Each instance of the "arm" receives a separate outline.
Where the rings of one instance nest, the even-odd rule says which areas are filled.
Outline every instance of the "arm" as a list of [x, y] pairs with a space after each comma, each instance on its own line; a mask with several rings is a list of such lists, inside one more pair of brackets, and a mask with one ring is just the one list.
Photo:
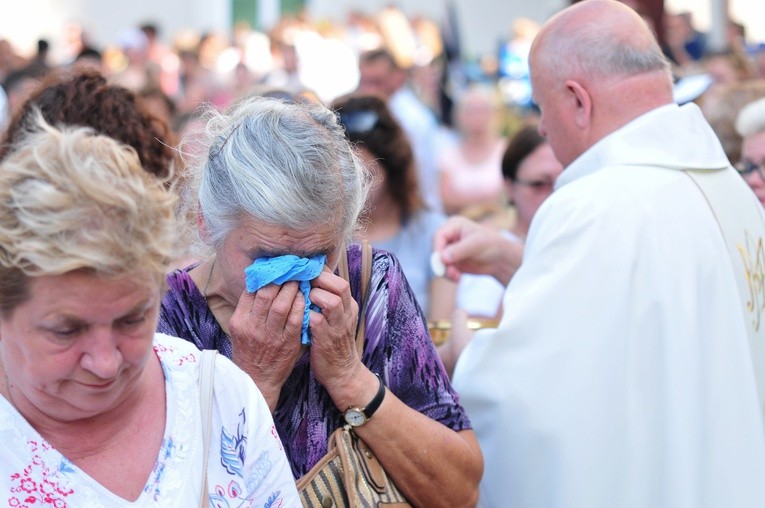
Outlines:
[[438, 320], [449, 319], [455, 309], [457, 285], [455, 282], [444, 277], [434, 277], [430, 283], [429, 291], [430, 301], [428, 313], [428, 319], [433, 321]]
[[507, 285], [521, 263], [523, 252], [523, 246], [504, 237], [497, 231], [489, 227], [477, 223], [463, 217], [452, 217], [437, 231], [434, 241], [435, 250], [440, 252], [442, 260], [447, 268], [447, 276], [456, 281], [462, 273], [484, 274], [494, 276], [502, 285]]
[[451, 377], [459, 357], [461, 353], [470, 341], [474, 333], [467, 327], [467, 315], [463, 309], [456, 309], [451, 320], [451, 327], [448, 338], [444, 343], [437, 347], [437, 351], [447, 373]]
[[445, 163], [441, 161], [441, 167], [439, 167], [439, 189], [443, 208], [445, 213], [450, 215], [458, 213], [471, 203], [471, 201], [466, 199], [458, 193], [454, 191], [452, 180], [453, 179], [448, 169], [443, 167]]
[[[475, 506], [478, 498], [478, 486], [483, 470], [483, 458], [473, 430], [455, 431], [404, 404], [388, 389], [383, 403], [367, 423], [355, 429], [356, 433], [368, 444], [401, 491], [414, 506], [440, 507]], [[346, 400], [345, 407], [365, 404], [373, 397], [378, 385], [377, 377], [366, 371]]]
[[[316, 378], [328, 391], [338, 409], [342, 412], [353, 406], [363, 407], [374, 397], [380, 383], [367, 365], [374, 365], [389, 387], [382, 404], [371, 420], [357, 429], [357, 434], [370, 446], [402, 492], [416, 506], [470, 506], [476, 503], [482, 468], [481, 452], [471, 430], [455, 431], [430, 416], [450, 413], [462, 413], [439, 362], [422, 316], [402, 283], [405, 279], [396, 265], [397, 278], [389, 278], [387, 287], [396, 288], [395, 293], [388, 297], [388, 307], [380, 306], [379, 299], [372, 306], [386, 312], [386, 330], [380, 330], [377, 320], [367, 321], [367, 347], [363, 364], [356, 351], [353, 334], [354, 319], [346, 321], [343, 308], [356, 308], [345, 281], [333, 275], [325, 277], [325, 272], [315, 282], [310, 298], [323, 309], [321, 314], [311, 313], [311, 328], [314, 340], [311, 352], [311, 366]], [[389, 351], [395, 357], [386, 364]], [[447, 398], [454, 400], [452, 404], [443, 401]], [[469, 424], [463, 419], [463, 429]]]

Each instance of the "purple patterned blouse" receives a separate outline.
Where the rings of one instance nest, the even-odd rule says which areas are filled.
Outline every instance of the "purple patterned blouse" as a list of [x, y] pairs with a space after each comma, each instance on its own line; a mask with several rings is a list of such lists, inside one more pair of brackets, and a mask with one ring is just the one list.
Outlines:
[[[366, 319], [366, 338], [362, 361], [371, 371], [380, 374], [388, 388], [407, 405], [456, 431], [470, 429], [470, 422], [455, 393], [443, 368], [428, 332], [424, 316], [395, 257], [388, 252], [375, 250]], [[330, 434], [344, 422], [327, 391], [316, 381], [310, 369], [309, 356], [307, 351], [301, 356], [283, 388], [273, 417], [296, 479], [305, 474], [327, 451], [327, 441]], [[162, 302], [158, 331], [189, 340], [202, 349], [217, 349], [228, 357], [232, 356], [231, 342], [214, 317], [201, 293], [188, 274], [188, 269], [176, 270], [167, 276], [169, 289]], [[360, 297], [361, 250], [357, 244], [347, 248], [352, 293], [357, 302]]]

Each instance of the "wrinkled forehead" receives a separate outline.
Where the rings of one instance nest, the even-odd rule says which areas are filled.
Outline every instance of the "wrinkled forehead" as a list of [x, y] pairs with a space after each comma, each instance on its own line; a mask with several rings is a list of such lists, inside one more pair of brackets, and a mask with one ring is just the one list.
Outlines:
[[303, 226], [289, 226], [269, 224], [250, 217], [244, 217], [239, 219], [239, 225], [229, 234], [227, 241], [232, 242], [236, 248], [252, 260], [263, 257], [273, 257], [290, 254], [302, 257], [312, 257], [322, 253], [331, 259], [336, 258], [335, 253], [345, 243], [338, 223], [329, 217], [325, 220]]

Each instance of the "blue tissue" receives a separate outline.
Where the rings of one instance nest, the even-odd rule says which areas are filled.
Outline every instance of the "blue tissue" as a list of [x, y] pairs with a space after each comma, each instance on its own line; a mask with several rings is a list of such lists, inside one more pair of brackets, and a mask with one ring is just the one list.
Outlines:
[[309, 313], [311, 309], [317, 312], [321, 310], [310, 301], [309, 294], [311, 287], [309, 282], [319, 276], [326, 262], [326, 256], [322, 254], [308, 258], [304, 258], [293, 255], [286, 255], [271, 257], [258, 258], [249, 266], [245, 270], [245, 282], [247, 291], [252, 293], [269, 284], [281, 285], [288, 281], [299, 281], [300, 290], [304, 297], [305, 307], [301, 337], [301, 343], [306, 345], [310, 344], [310, 339], [308, 326], [309, 322]]

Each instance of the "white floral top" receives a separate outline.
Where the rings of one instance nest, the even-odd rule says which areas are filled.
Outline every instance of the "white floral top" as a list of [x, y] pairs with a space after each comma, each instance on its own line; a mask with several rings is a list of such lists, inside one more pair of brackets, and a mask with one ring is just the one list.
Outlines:
[[[0, 506], [37, 507], [43, 506], [66, 507], [199, 507], [203, 476], [203, 450], [198, 381], [200, 352], [192, 343], [157, 333], [153, 346], [165, 373], [167, 410], [164, 439], [154, 467], [140, 497], [134, 502], [126, 501], [103, 487], [48, 444], [4, 398], [0, 396]], [[266, 403], [250, 378], [223, 355], [218, 355], [215, 366], [212, 429], [208, 467], [208, 483], [211, 507], [296, 507], [300, 504], [293, 477]]]

